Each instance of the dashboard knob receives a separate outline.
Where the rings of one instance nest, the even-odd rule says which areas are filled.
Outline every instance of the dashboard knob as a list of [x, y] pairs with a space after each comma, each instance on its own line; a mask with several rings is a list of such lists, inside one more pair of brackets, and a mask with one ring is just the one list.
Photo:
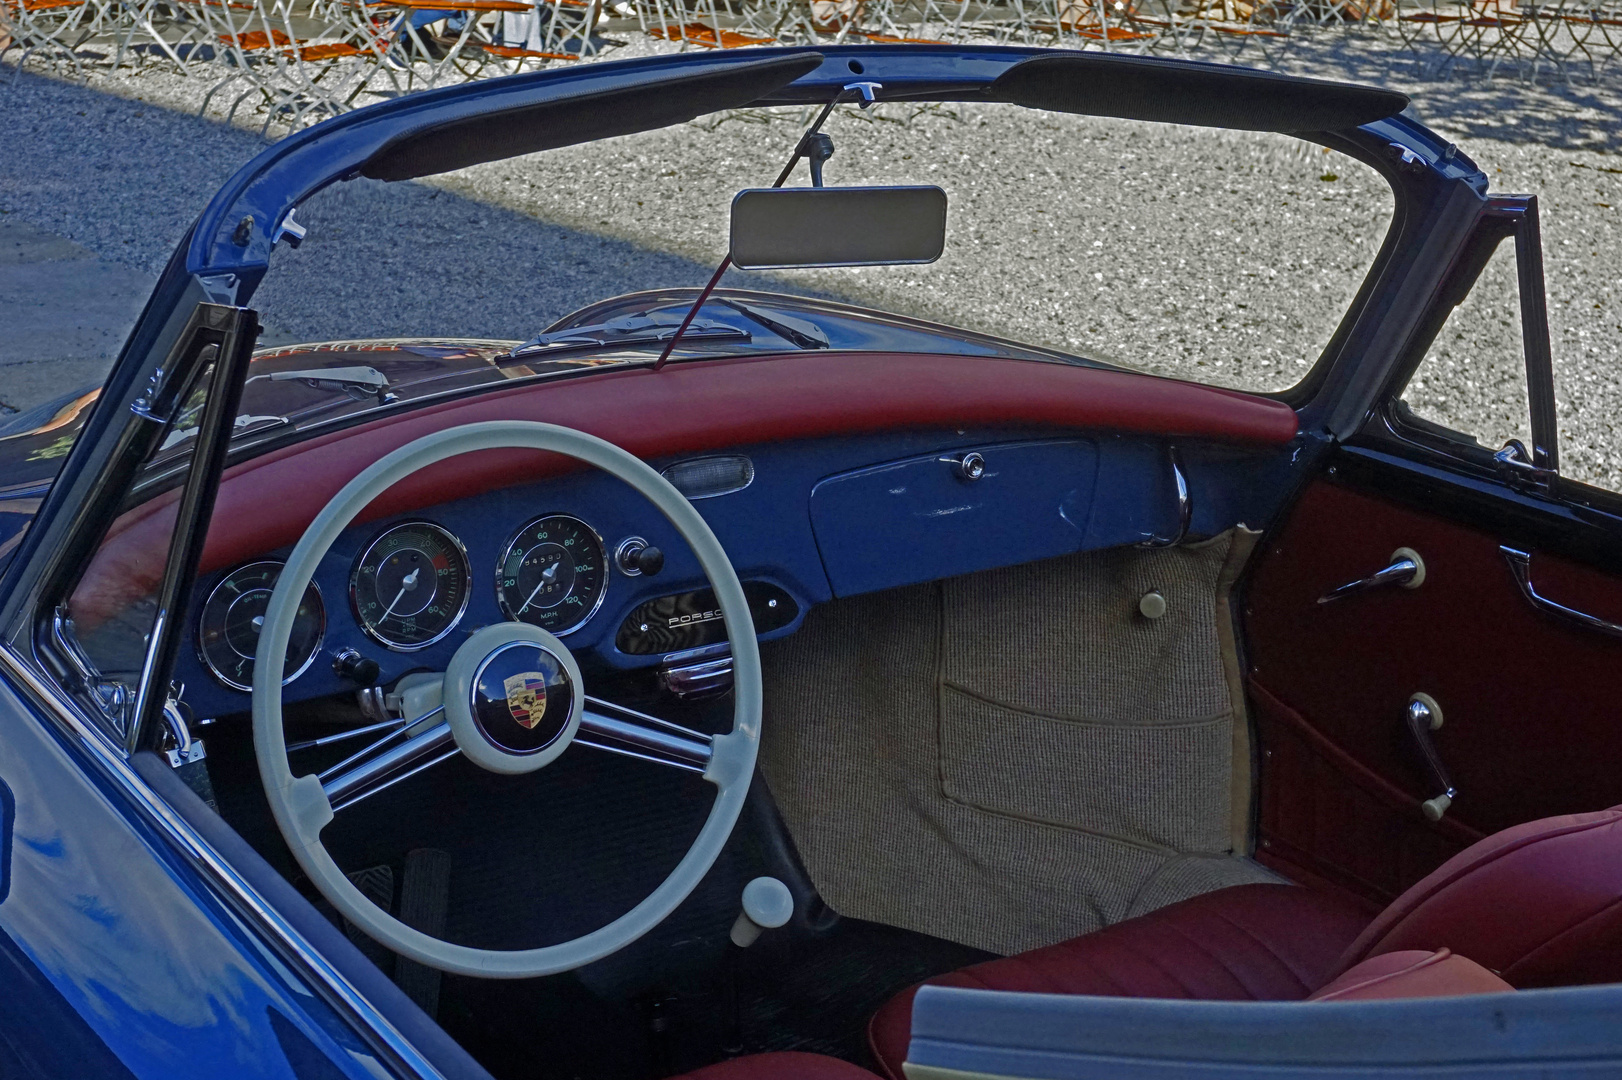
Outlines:
[[620, 542], [616, 549], [615, 560], [621, 571], [628, 576], [654, 576], [662, 570], [664, 563], [664, 556], [662, 550], [650, 545], [642, 537], [630, 537]]
[[665, 562], [662, 550], [656, 547], [648, 546], [641, 549], [635, 557], [637, 567], [644, 575], [651, 576], [655, 575], [661, 571]]
[[339, 652], [334, 659], [333, 668], [336, 674], [343, 678], [349, 679], [363, 686], [374, 685], [382, 672], [378, 662], [361, 654], [353, 648], [346, 648]]

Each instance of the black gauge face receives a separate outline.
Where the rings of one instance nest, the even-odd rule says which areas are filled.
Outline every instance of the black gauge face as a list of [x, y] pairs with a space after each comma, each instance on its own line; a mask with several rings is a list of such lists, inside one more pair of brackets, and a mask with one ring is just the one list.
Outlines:
[[[199, 655], [212, 674], [227, 686], [251, 692], [258, 641], [270, 597], [283, 566], [280, 561], [262, 561], [245, 565], [228, 573], [211, 591], [202, 609], [197, 635]], [[284, 685], [306, 670], [320, 649], [325, 627], [325, 613], [320, 593], [312, 582], [305, 590], [295, 616], [284, 663], [282, 681]]]
[[497, 568], [497, 598], [505, 617], [529, 623], [561, 636], [578, 628], [596, 611], [603, 599], [607, 579], [605, 551], [596, 533], [582, 521], [565, 515], [547, 515], [529, 523], [511, 540]]
[[458, 622], [468, 603], [470, 574], [467, 558], [460, 542], [443, 528], [428, 522], [408, 522], [395, 526], [377, 537], [361, 555], [351, 574], [351, 595], [355, 613], [364, 632], [390, 648], [404, 652], [423, 648], [443, 638]]

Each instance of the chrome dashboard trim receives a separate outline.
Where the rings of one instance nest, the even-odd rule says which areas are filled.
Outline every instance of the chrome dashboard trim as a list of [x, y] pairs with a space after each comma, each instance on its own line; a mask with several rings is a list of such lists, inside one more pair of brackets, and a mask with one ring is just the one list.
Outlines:
[[9, 642], [0, 642], [0, 664], [29, 694], [50, 707], [60, 727], [88, 752], [94, 764], [142, 810], [150, 823], [166, 834], [186, 861], [208, 881], [228, 906], [244, 917], [274, 945], [279, 958], [290, 963], [328, 1005], [359, 1030], [375, 1037], [365, 1041], [384, 1065], [405, 1076], [446, 1080], [441, 1072], [222, 857], [185, 819], [168, 806], [136, 773], [122, 752], [96, 724], [80, 714], [62, 691], [40, 676]]
[[[690, 501], [694, 501], [734, 494], [751, 486], [756, 476], [756, 471], [752, 458], [744, 454], [702, 454], [675, 461], [661, 470], [660, 475]], [[720, 463], [738, 463], [738, 478], [719, 487], [699, 489], [684, 475], [684, 471], [693, 467]]]

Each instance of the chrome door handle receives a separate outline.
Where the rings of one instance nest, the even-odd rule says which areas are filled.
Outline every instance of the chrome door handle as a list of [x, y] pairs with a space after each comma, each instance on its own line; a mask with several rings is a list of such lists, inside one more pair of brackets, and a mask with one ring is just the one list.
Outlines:
[[1530, 553], [1502, 544], [1499, 549], [1505, 558], [1522, 594], [1533, 607], [1550, 615], [1614, 637], [1622, 638], [1622, 625], [1558, 603], [1538, 594], [1530, 580]]
[[1425, 579], [1425, 564], [1420, 555], [1411, 548], [1401, 547], [1392, 554], [1390, 564], [1370, 576], [1347, 583], [1334, 589], [1318, 599], [1317, 604], [1324, 604], [1357, 593], [1389, 584], [1411, 589], [1418, 588]]

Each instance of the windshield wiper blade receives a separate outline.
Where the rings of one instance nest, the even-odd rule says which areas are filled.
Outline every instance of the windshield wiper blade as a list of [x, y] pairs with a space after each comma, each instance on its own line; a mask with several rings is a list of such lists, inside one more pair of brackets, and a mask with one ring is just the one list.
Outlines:
[[[768, 312], [727, 297], [716, 297], [718, 301], [736, 310], [790, 341], [801, 349], [826, 349], [830, 347], [830, 341], [822, 328], [813, 323], [777, 312]], [[692, 326], [687, 333], [692, 334]]]

